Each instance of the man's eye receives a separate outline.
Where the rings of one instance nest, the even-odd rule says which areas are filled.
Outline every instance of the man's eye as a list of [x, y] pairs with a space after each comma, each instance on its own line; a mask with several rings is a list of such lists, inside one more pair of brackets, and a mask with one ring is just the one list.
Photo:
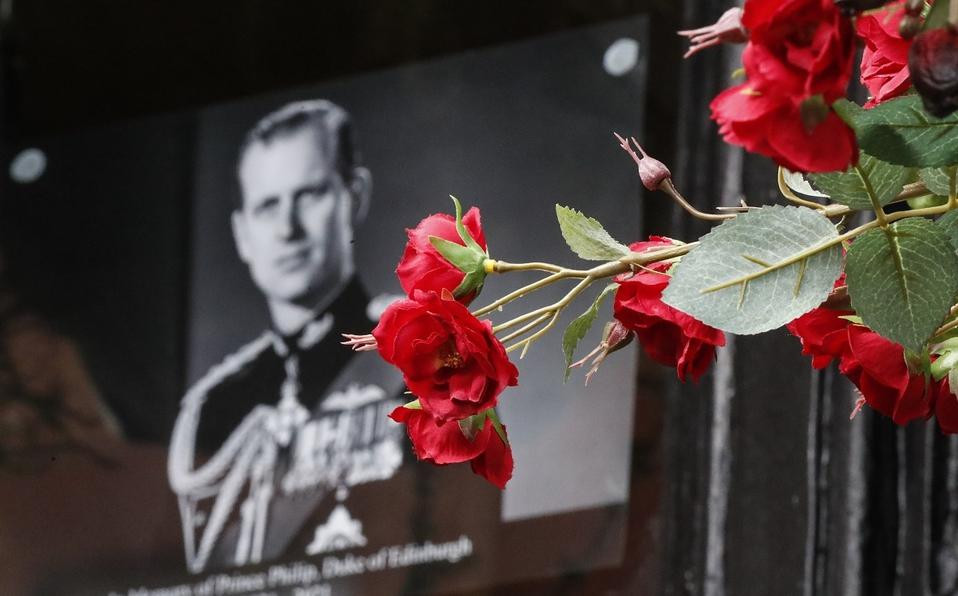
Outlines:
[[320, 200], [329, 195], [331, 188], [329, 184], [325, 184], [312, 187], [305, 188], [300, 191], [297, 198], [300, 200], [315, 202]]
[[256, 205], [253, 210], [254, 215], [259, 216], [267, 216], [277, 212], [279, 201], [275, 200], [266, 200]]

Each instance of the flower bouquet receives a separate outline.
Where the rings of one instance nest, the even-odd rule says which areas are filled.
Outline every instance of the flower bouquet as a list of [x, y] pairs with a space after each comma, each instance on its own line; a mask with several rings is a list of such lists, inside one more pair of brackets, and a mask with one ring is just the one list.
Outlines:
[[[693, 217], [714, 222], [711, 231], [693, 242], [659, 236], [628, 244], [613, 238], [597, 220], [575, 209], [556, 205], [557, 221], [570, 250], [593, 266], [570, 267], [546, 262], [510, 262], [491, 256], [477, 207], [464, 213], [454, 198], [455, 215], [431, 214], [411, 230], [396, 272], [407, 297], [390, 305], [371, 334], [346, 336], [346, 346], [375, 352], [402, 372], [411, 398], [390, 416], [405, 425], [418, 457], [436, 464], [470, 463], [474, 471], [502, 489], [514, 469], [506, 428], [495, 409], [501, 394], [520, 380], [509, 354], [521, 356], [557, 325], [559, 317], [581, 297], [592, 298], [561, 335], [567, 371], [584, 366], [586, 383], [611, 353], [635, 340], [650, 359], [675, 369], [679, 380], [700, 379], [729, 334], [756, 334], [784, 326], [797, 337], [815, 369], [834, 363], [861, 393], [855, 412], [866, 405], [902, 424], [935, 416], [944, 433], [958, 431], [958, 275], [958, 0], [856, 0], [747, 0], [742, 8], [729, 9], [715, 24], [679, 33], [691, 40], [687, 57], [721, 43], [745, 44], [737, 83], [711, 101], [712, 117], [725, 141], [778, 162], [778, 185], [785, 204], [697, 210], [681, 193], [666, 165], [647, 154], [635, 139], [614, 135], [649, 191], [661, 191]], [[476, 307], [486, 277], [520, 271], [541, 271], [541, 278]], [[504, 307], [557, 282], [570, 285], [559, 301], [509, 317], [501, 316]], [[859, 72], [870, 95], [863, 106], [847, 98], [859, 47], [863, 47]], [[598, 319], [606, 320], [602, 342], [580, 358], [579, 343]]]

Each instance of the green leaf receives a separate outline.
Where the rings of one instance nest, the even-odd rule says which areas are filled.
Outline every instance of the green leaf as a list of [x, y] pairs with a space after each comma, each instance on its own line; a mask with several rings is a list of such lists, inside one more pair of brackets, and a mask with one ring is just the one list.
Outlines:
[[808, 174], [807, 177], [813, 187], [827, 194], [835, 202], [843, 204], [853, 209], [865, 210], [872, 208], [872, 198], [880, 205], [885, 205], [894, 199], [901, 191], [904, 185], [912, 175], [912, 170], [884, 162], [865, 153], [861, 153], [857, 164], [850, 167], [848, 171], [819, 174]]
[[486, 412], [481, 412], [479, 413], [460, 420], [459, 419], [458, 424], [463, 436], [470, 442], [474, 441], [476, 437], [483, 428], [486, 417]]
[[872, 330], [914, 352], [921, 352], [925, 342], [947, 315], [958, 291], [958, 258], [944, 231], [932, 221], [919, 218], [908, 218], [892, 224], [887, 230], [872, 229], [858, 237], [849, 248], [846, 261], [846, 278], [852, 306]]
[[936, 118], [924, 111], [919, 95], [909, 95], [886, 101], [871, 109], [865, 110], [846, 99], [841, 99], [832, 104], [835, 110], [855, 131], [862, 151], [890, 163], [912, 167], [948, 166], [958, 164], [958, 111], [944, 118]]
[[478, 295], [484, 284], [486, 274], [482, 271], [473, 271], [466, 274], [458, 286], [453, 290], [453, 294], [456, 298], [460, 298], [474, 292]]
[[429, 236], [429, 241], [446, 260], [465, 273], [469, 273], [481, 268], [485, 257], [482, 253], [476, 253], [473, 249], [445, 239], [437, 236]]
[[462, 219], [462, 208], [458, 199], [455, 196], [449, 195], [454, 204], [455, 212], [455, 221], [458, 233], [460, 237], [463, 241], [464, 245], [472, 249], [477, 252], [482, 253], [486, 256], [488, 256], [488, 252], [483, 249], [476, 241], [464, 225]]
[[603, 261], [616, 260], [631, 253], [629, 248], [614, 239], [597, 220], [586, 216], [577, 210], [562, 206], [556, 204], [556, 212], [562, 235], [570, 248], [582, 259]]
[[838, 238], [835, 225], [817, 211], [803, 207], [770, 206], [749, 211], [725, 222], [700, 239], [700, 244], [683, 257], [663, 295], [665, 303], [721, 330], [739, 334], [755, 334], [781, 326], [819, 305], [827, 297], [840, 273], [842, 256], [839, 242], [812, 254], [808, 251]]
[[925, 185], [927, 189], [936, 195], [946, 197], [950, 197], [952, 180], [955, 175], [956, 166], [941, 168], [922, 168], [919, 172], [919, 176], [921, 180]]
[[496, 408], [490, 408], [485, 411], [488, 418], [491, 420], [495, 430], [505, 445], [509, 445], [510, 444], [504, 427], [501, 422], [495, 409]]
[[958, 252], [958, 210], [954, 210], [947, 212], [935, 222], [938, 226], [947, 236], [954, 249]]
[[599, 307], [606, 296], [610, 293], [617, 289], [618, 284], [613, 283], [606, 286], [600, 293], [588, 309], [578, 317], [572, 321], [566, 329], [563, 336], [563, 349], [565, 356], [566, 364], [564, 381], [568, 381], [571, 371], [569, 367], [572, 364], [575, 351], [579, 343], [589, 331], [597, 316]]

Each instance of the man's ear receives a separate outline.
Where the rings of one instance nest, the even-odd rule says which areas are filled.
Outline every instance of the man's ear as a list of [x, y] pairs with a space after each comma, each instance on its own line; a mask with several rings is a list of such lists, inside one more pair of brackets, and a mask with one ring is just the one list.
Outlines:
[[352, 172], [352, 179], [349, 185], [353, 199], [352, 210], [353, 226], [363, 222], [368, 214], [372, 189], [372, 179], [370, 171], [366, 167], [356, 166]]
[[244, 214], [237, 210], [233, 210], [231, 214], [231, 227], [238, 254], [244, 263], [249, 263], [250, 250], [245, 218]]

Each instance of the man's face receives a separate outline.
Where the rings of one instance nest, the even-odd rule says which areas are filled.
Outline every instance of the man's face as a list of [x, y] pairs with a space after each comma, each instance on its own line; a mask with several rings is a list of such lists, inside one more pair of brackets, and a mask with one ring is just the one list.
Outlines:
[[314, 131], [308, 128], [272, 138], [268, 143], [253, 143], [245, 152], [239, 167], [243, 206], [233, 214], [233, 228], [240, 256], [249, 267], [253, 280], [270, 299], [312, 307], [325, 286], [338, 282], [343, 275], [349, 255], [350, 215], [350, 194], [338, 172], [331, 168], [329, 156], [324, 155]]

